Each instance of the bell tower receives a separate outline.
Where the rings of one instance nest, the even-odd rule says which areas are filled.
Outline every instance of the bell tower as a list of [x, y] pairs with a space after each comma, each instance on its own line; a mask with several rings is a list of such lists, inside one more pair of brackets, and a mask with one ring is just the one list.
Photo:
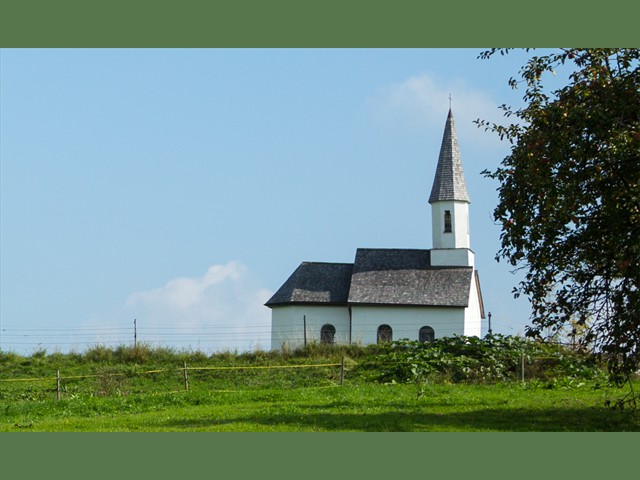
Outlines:
[[470, 199], [466, 187], [459, 148], [451, 109], [449, 109], [444, 131], [438, 162], [429, 201], [432, 213], [432, 236], [433, 248], [431, 252], [431, 266], [474, 266], [474, 255], [470, 248], [469, 215], [469, 209]]

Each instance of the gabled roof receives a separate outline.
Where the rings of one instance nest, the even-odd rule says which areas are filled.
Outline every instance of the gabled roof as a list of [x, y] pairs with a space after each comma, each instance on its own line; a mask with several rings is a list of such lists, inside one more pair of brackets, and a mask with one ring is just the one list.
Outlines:
[[470, 285], [473, 267], [432, 267], [430, 263], [430, 251], [410, 249], [357, 249], [349, 296], [349, 304], [388, 305], [426, 306], [467, 307], [469, 303]]
[[462, 201], [470, 203], [470, 199], [467, 190], [462, 165], [461, 157], [457, 140], [452, 113], [450, 109], [448, 115], [446, 122], [437, 166], [434, 180], [429, 200], [429, 203], [453, 200]]
[[265, 305], [270, 307], [275, 305], [303, 303], [347, 305], [348, 296], [353, 264], [335, 263], [303, 262], [292, 274], [287, 280]]
[[473, 267], [432, 267], [430, 263], [430, 251], [417, 249], [357, 249], [355, 264], [303, 262], [265, 305], [269, 307], [290, 304], [424, 306], [468, 307], [471, 282]]

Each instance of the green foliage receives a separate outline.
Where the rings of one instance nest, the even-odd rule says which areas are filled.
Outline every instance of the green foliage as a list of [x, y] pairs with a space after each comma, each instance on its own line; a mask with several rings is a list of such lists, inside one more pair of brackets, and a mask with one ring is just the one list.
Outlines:
[[[189, 391], [205, 389], [213, 390], [280, 387], [285, 388], [328, 386], [340, 383], [339, 366], [342, 356], [348, 352], [356, 358], [361, 347], [335, 347], [327, 348], [312, 345], [294, 352], [263, 351], [259, 350], [239, 354], [234, 352], [221, 352], [210, 355], [197, 351], [182, 351], [143, 344], [133, 346], [121, 345], [113, 348], [99, 345], [87, 349], [84, 353], [54, 354], [38, 353], [27, 357], [12, 353], [0, 352], [0, 400], [44, 399], [56, 397], [56, 374], [59, 369], [61, 376], [62, 399], [77, 398], [119, 396], [130, 396], [147, 392], [175, 392], [184, 390], [184, 363], [188, 366]], [[294, 364], [333, 364], [333, 367], [285, 369], [268, 367]]]
[[[520, 72], [520, 79], [508, 80], [513, 89], [524, 86], [524, 107], [516, 109], [503, 105], [505, 116], [516, 118], [510, 125], [492, 125], [482, 121], [477, 122], [512, 143], [511, 152], [494, 172], [482, 172], [488, 177], [499, 181], [499, 202], [493, 217], [501, 226], [501, 246], [496, 258], [508, 260], [511, 265], [527, 272], [525, 278], [514, 291], [515, 295], [527, 295], [533, 306], [532, 325], [526, 334], [536, 336], [570, 326], [578, 339], [606, 355], [612, 380], [623, 384], [640, 365], [640, 48], [616, 49], [563, 49], [547, 55], [532, 56]], [[561, 87], [551, 91], [544, 85], [550, 75], [568, 75]], [[494, 49], [481, 54], [483, 58], [508, 51]]]
[[413, 382], [490, 383], [514, 380], [520, 378], [523, 355], [525, 362], [525, 372], [528, 378], [546, 379], [567, 378], [594, 379], [600, 375], [596, 357], [555, 344], [530, 340], [517, 336], [488, 335], [482, 339], [475, 337], [456, 336], [438, 339], [432, 342], [423, 343], [415, 341], [401, 340], [384, 345], [372, 364], [363, 364], [361, 368], [376, 372], [373, 376], [382, 382]]
[[95, 387], [94, 391], [96, 396], [121, 396], [129, 394], [128, 386], [127, 375], [122, 369], [111, 367], [101, 367], [98, 371], [95, 380]]
[[[300, 350], [297, 358], [290, 352], [259, 351], [240, 354], [226, 352], [208, 356], [202, 353], [148, 348], [137, 352], [127, 348], [91, 349], [84, 353], [40, 355], [33, 357], [0, 353], [0, 431], [270, 431], [349, 430], [353, 431], [500, 430], [553, 430], [558, 431], [639, 430], [638, 417], [606, 407], [617, 404], [618, 391], [597, 378], [591, 379], [593, 358], [556, 346], [521, 338], [496, 336], [483, 339], [459, 337], [438, 340], [431, 345], [405, 341], [379, 346], [320, 346], [312, 344]], [[538, 366], [537, 379], [524, 383], [508, 381], [522, 352], [527, 355], [529, 369]], [[309, 364], [339, 364], [344, 355], [347, 369], [345, 384], [340, 386], [340, 367], [312, 368], [279, 368]], [[189, 391], [184, 390], [183, 366], [185, 360], [189, 366]], [[56, 400], [56, 372], [61, 369], [61, 401]], [[20, 379], [34, 372], [40, 372], [28, 381], [5, 381]], [[371, 382], [372, 377], [379, 381], [382, 370], [388, 383]], [[147, 363], [134, 363], [144, 357]]]
[[83, 360], [87, 362], [92, 362], [96, 363], [109, 364], [113, 361], [113, 351], [111, 348], [101, 345], [97, 345], [90, 348], [84, 353]]
[[380, 347], [376, 345], [371, 345], [363, 346], [358, 344], [346, 345], [339, 345], [314, 342], [310, 342], [305, 346], [296, 348], [292, 350], [286, 351], [285, 355], [295, 358], [308, 357], [306, 358], [321, 357], [331, 357], [339, 359], [342, 355], [353, 359], [372, 356]]

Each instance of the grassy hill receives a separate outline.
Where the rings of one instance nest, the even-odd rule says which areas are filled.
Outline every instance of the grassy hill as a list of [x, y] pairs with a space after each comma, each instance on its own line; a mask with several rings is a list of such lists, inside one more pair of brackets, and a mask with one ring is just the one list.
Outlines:
[[[639, 413], [609, 408], [628, 392], [609, 385], [592, 358], [558, 346], [536, 345], [508, 337], [497, 337], [492, 340], [448, 339], [426, 346], [404, 341], [381, 347], [328, 347], [313, 345], [297, 351], [207, 354], [146, 346], [94, 347], [83, 353], [62, 354], [39, 351], [27, 357], [11, 353], [0, 353], [0, 431], [640, 431]], [[525, 382], [519, 369], [526, 360]]]

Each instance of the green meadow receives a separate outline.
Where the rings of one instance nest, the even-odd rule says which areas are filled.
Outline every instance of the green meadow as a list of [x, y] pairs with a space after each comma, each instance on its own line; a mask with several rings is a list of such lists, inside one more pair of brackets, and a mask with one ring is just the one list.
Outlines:
[[[450, 342], [435, 355], [432, 347], [420, 354], [414, 346], [400, 343], [391, 347], [311, 347], [291, 352], [254, 352], [250, 354], [183, 352], [145, 346], [109, 348], [97, 346], [81, 354], [68, 354], [37, 352], [27, 357], [11, 353], [0, 353], [0, 431], [309, 431], [419, 432], [428, 431], [640, 431], [640, 415], [630, 408], [611, 408], [629, 392], [629, 385], [621, 389], [609, 384], [595, 365], [590, 374], [582, 361], [566, 362], [567, 352], [561, 354], [562, 362], [547, 363], [544, 370], [529, 369], [531, 376], [522, 381], [517, 358], [510, 364], [507, 357], [498, 360], [493, 349], [483, 352], [495, 361], [490, 371], [485, 358], [470, 371], [463, 360], [453, 364], [443, 352], [454, 343]], [[456, 350], [464, 343], [468, 360], [487, 345], [457, 342]], [[634, 380], [632, 387], [640, 390], [640, 382]], [[509, 349], [500, 344], [501, 355]], [[482, 379], [476, 372], [483, 366]]]

